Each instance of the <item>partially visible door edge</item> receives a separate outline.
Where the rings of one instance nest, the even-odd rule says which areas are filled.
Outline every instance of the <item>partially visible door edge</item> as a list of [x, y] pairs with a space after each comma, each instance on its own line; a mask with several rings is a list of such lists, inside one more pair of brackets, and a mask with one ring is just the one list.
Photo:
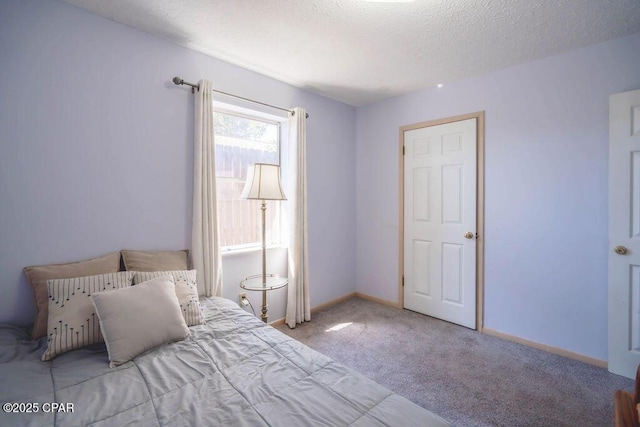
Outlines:
[[400, 126], [399, 131], [399, 250], [398, 289], [398, 306], [404, 309], [404, 291], [403, 287], [404, 265], [404, 132], [411, 130], [475, 118], [476, 122], [477, 151], [476, 202], [477, 239], [476, 254], [476, 331], [483, 332], [484, 326], [484, 111], [408, 125]]

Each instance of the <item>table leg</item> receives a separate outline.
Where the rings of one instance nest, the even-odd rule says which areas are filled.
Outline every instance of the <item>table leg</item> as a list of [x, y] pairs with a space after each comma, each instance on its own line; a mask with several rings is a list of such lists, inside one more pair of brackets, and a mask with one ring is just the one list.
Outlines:
[[264, 323], [267, 323], [268, 316], [267, 311], [268, 306], [267, 305], [267, 300], [266, 291], [262, 291], [262, 313], [261, 318]]

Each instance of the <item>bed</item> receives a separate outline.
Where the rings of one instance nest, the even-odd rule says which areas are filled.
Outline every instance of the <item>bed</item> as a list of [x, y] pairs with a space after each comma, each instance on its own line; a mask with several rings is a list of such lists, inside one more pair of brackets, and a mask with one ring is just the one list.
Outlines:
[[47, 346], [46, 338], [32, 341], [24, 330], [9, 326], [0, 327], [0, 400], [4, 407], [0, 415], [0, 425], [67, 426], [87, 425], [98, 426], [180, 426], [184, 425], [225, 426], [447, 426], [445, 420], [265, 324], [230, 301], [222, 298], [213, 297], [200, 299], [205, 324], [189, 327], [189, 338], [153, 349], [120, 366], [110, 368], [105, 344], [97, 344], [64, 353], [47, 362], [40, 361]]

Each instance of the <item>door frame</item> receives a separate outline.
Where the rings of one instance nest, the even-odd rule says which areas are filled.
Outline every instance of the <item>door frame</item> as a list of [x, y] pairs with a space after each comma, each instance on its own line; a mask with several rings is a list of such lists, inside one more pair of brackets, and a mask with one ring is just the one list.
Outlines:
[[476, 330], [482, 332], [484, 328], [484, 130], [485, 124], [484, 111], [478, 112], [401, 126], [399, 130], [399, 239], [398, 299], [400, 308], [404, 308], [404, 204], [405, 200], [404, 193], [404, 133], [407, 131], [476, 118], [476, 141], [477, 147], [476, 156], [476, 221], [477, 225], [476, 254]]

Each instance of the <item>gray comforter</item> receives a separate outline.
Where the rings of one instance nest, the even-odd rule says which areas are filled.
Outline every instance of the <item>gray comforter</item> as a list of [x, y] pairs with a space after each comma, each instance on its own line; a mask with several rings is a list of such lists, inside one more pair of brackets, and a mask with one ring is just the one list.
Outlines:
[[108, 426], [298, 426], [443, 426], [448, 424], [437, 416], [266, 325], [242, 310], [233, 302], [219, 298], [202, 299], [207, 324], [191, 327], [191, 338], [157, 348], [117, 368], [109, 368], [105, 345], [96, 345], [60, 355], [51, 362], [42, 362], [40, 358], [46, 347], [46, 338], [32, 342], [23, 330], [11, 327], [0, 327], [0, 400], [3, 404], [0, 425], [69, 426], [85, 425]]

